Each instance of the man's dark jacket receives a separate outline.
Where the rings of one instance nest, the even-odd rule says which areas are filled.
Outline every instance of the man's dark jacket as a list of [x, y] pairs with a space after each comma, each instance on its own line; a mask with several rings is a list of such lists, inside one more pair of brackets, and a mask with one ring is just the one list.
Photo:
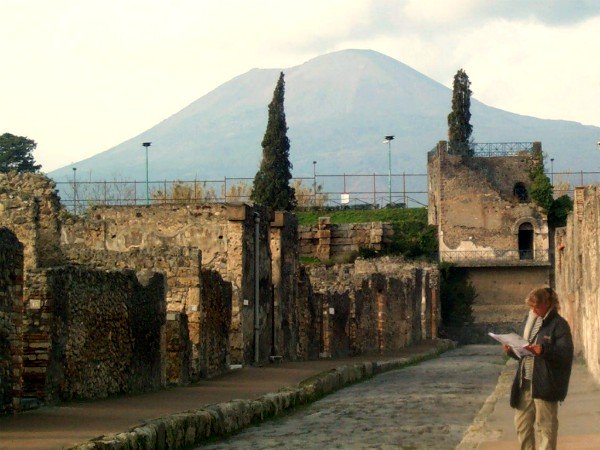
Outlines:
[[[532, 395], [534, 399], [540, 399], [548, 401], [563, 401], [567, 394], [573, 358], [573, 343], [570, 328], [566, 320], [559, 315], [556, 309], [551, 309], [544, 319], [541, 326], [532, 343], [542, 345], [542, 352], [540, 356], [535, 358], [532, 379]], [[521, 358], [512, 387], [510, 402], [511, 407], [516, 408], [519, 402], [520, 394], [520, 379], [522, 372], [523, 359]], [[521, 328], [521, 335], [523, 335], [527, 319], [526, 318]]]

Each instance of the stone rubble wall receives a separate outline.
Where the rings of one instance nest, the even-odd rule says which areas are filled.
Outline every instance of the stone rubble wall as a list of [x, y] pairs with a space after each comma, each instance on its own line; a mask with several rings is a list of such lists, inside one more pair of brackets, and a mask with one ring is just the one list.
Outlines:
[[569, 322], [573, 335], [576, 352], [584, 357], [590, 372], [596, 380], [600, 382], [600, 219], [600, 186], [588, 186], [576, 188], [574, 211], [569, 215], [566, 227], [557, 229], [555, 236], [555, 284], [561, 306], [560, 312]]
[[296, 216], [292, 213], [286, 212], [276, 212], [274, 220], [270, 223], [270, 234], [272, 265], [272, 278], [274, 294], [274, 343], [273, 354], [282, 357], [287, 360], [293, 360], [302, 359], [299, 340], [300, 340], [300, 326], [299, 279], [300, 273], [298, 235], [298, 224]]
[[0, 173], [0, 227], [5, 227], [13, 231], [24, 247], [24, 268], [26, 272], [31, 269], [43, 267], [49, 267], [62, 264], [63, 260], [60, 248], [60, 200], [56, 192], [55, 185], [53, 181], [40, 174], [30, 173], [17, 174], [13, 172]]
[[[167, 279], [166, 302], [168, 327], [166, 340], [172, 344], [168, 353], [167, 383], [180, 384], [190, 381], [194, 382], [203, 377], [216, 375], [228, 370], [228, 349], [231, 314], [231, 283], [225, 282], [217, 272], [208, 270], [212, 275], [202, 274], [206, 271], [201, 268], [201, 252], [195, 247], [157, 247], [145, 249], [134, 248], [125, 252], [92, 249], [79, 244], [63, 246], [63, 252], [66, 258], [74, 263], [78, 263], [101, 269], [127, 268], [135, 270], [151, 270], [163, 273]], [[227, 355], [219, 359], [220, 365], [211, 359], [213, 354], [222, 354], [224, 351]], [[208, 329], [216, 334], [209, 337], [205, 335]], [[229, 314], [227, 322], [223, 323], [223, 314]], [[178, 313], [183, 313], [187, 316], [184, 322]], [[189, 355], [176, 354], [182, 352], [192, 351]], [[215, 322], [220, 323], [217, 328], [210, 326]], [[183, 335], [183, 327], [187, 330], [185, 339]], [[205, 364], [210, 359], [212, 364]], [[177, 335], [171, 336], [171, 331]]]
[[391, 243], [394, 232], [391, 223], [376, 222], [339, 224], [331, 224], [330, 217], [319, 217], [317, 226], [299, 226], [298, 230], [300, 242], [300, 256], [316, 257], [322, 260], [338, 260], [362, 248], [367, 248], [375, 250], [381, 250]]
[[103, 271], [74, 266], [57, 267], [30, 272], [25, 288], [26, 308], [24, 322], [24, 395], [51, 402], [61, 400], [102, 398], [117, 394], [144, 392], [159, 389], [164, 383], [161, 349], [164, 336], [165, 314], [164, 296], [165, 284], [164, 275], [149, 272], [136, 274], [131, 270]]
[[219, 273], [224, 280], [232, 284], [232, 308], [230, 343], [231, 363], [251, 363], [254, 359], [254, 239], [255, 213], [260, 217], [259, 231], [260, 329], [260, 357], [263, 362], [269, 357], [271, 348], [272, 292], [269, 228], [269, 215], [267, 210], [242, 204], [213, 204], [163, 205], [92, 208], [87, 219], [70, 219], [63, 222], [61, 239], [62, 245], [77, 244], [97, 249], [127, 252], [135, 248], [146, 249], [169, 247], [196, 247], [202, 252], [202, 267]]
[[23, 247], [14, 234], [5, 228], [0, 228], [0, 413], [19, 411], [22, 392], [23, 355], [22, 337], [23, 291]]
[[353, 264], [336, 265], [330, 268], [319, 266], [307, 268], [313, 295], [306, 300], [321, 318], [315, 322], [321, 343], [320, 354], [325, 357], [342, 357], [350, 355], [391, 352], [427, 339], [436, 338], [440, 317], [439, 294], [439, 273], [436, 267], [409, 263], [398, 257], [385, 257], [365, 260], [359, 259]]

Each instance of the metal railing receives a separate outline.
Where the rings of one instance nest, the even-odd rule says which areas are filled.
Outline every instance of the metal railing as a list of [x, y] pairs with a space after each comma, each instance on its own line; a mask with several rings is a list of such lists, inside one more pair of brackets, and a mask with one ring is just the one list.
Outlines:
[[450, 154], [471, 156], [476, 157], [516, 156], [525, 152], [529, 153], [533, 151], [533, 142], [512, 142], [490, 143], [466, 143], [448, 142], [448, 151]]
[[468, 250], [464, 251], [460, 250], [440, 251], [440, 261], [458, 263], [499, 262], [549, 262], [549, 250], [525, 249], [489, 249], [487, 250]]
[[[199, 180], [166, 180], [149, 182], [150, 199], [147, 203], [145, 181], [127, 181], [123, 180], [103, 181], [89, 181], [71, 180], [56, 183], [63, 203], [70, 210], [77, 213], [95, 205], [138, 205], [168, 203], [191, 203], [248, 201], [253, 180], [249, 177], [225, 177], [221, 179]], [[389, 206], [388, 174], [315, 174], [310, 177], [297, 177], [292, 179], [292, 184], [296, 189], [296, 197], [301, 208], [325, 207], [330, 208], [379, 208]], [[427, 173], [392, 173], [392, 207], [420, 207], [427, 206], [428, 195]], [[568, 171], [556, 172], [548, 171], [547, 174], [555, 188], [554, 193], [556, 197], [566, 194], [572, 196], [574, 186], [600, 183], [600, 171]]]

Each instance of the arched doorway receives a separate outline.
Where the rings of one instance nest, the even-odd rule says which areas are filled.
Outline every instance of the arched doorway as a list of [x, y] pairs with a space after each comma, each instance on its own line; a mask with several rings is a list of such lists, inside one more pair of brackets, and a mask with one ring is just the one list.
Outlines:
[[529, 259], [533, 259], [534, 241], [534, 231], [533, 226], [530, 222], [526, 222], [519, 225], [518, 235], [518, 239], [519, 259], [524, 260]]

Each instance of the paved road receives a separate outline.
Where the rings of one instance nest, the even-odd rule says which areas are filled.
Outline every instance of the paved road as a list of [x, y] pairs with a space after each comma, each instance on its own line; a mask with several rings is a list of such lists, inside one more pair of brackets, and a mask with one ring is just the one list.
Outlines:
[[440, 358], [407, 368], [383, 374], [363, 383], [344, 389], [290, 415], [250, 428], [231, 438], [202, 448], [219, 449], [243, 448], [248, 449], [284, 448], [289, 449], [371, 448], [384, 449], [452, 449], [459, 443], [465, 431], [489, 394], [493, 391], [505, 361], [498, 346], [480, 346], [463, 347], [443, 354]]

